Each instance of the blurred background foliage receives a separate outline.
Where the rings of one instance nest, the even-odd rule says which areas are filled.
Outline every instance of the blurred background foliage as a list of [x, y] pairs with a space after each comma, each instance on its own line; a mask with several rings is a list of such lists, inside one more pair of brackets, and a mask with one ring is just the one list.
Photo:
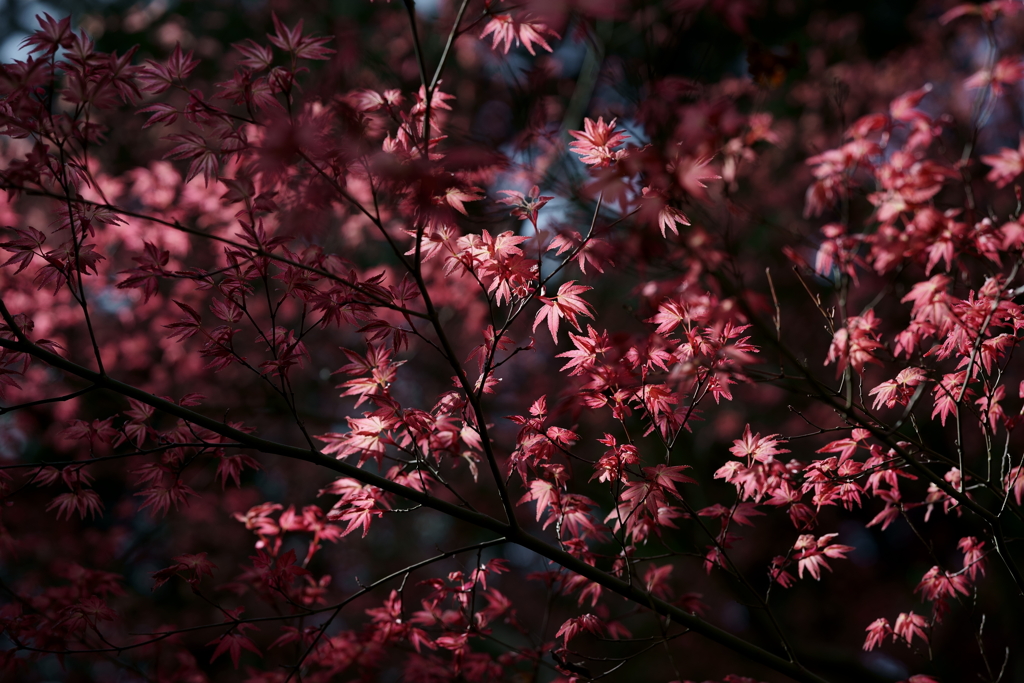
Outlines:
[[[781, 141], [752, 172], [753, 179], [729, 194], [744, 210], [741, 262], [789, 269], [777, 244], [803, 238], [806, 258], [813, 259], [813, 222], [803, 217], [803, 198], [810, 176], [803, 162], [808, 156], [838, 145], [840, 130], [866, 112], [884, 110], [892, 98], [931, 80], [949, 79], [951, 64], [969, 73], [978, 67], [978, 44], [962, 39], [949, 48], [937, 19], [950, 3], [895, 0], [662, 1], [637, 2], [632, 16], [611, 14], [585, 27], [570, 19], [557, 27], [564, 39], [553, 43], [554, 53], [532, 57], [518, 47], [505, 56], [491, 53], [480, 41], [461, 41], [442, 88], [457, 95], [458, 106], [446, 129], [453, 143], [498, 150], [527, 166], [530, 134], [563, 137], [587, 116], [619, 116], [637, 143], [669, 132], [640, 126], [631, 117], [651, 96], [651, 84], [679, 77], [696, 89], [750, 76], [756, 86], [741, 106], [774, 114]], [[101, 50], [124, 52], [139, 44], [137, 59], [164, 60], [178, 43], [204, 61], [196, 75], [214, 85], [232, 71], [231, 44], [271, 31], [273, 12], [290, 25], [302, 18], [308, 31], [333, 35], [339, 55], [307, 84], [326, 98], [361, 87], [417, 89], [419, 80], [402, 3], [364, 0], [200, 0], [133, 2], [117, 0], [0, 0], [0, 60], [24, 58], [18, 46], [35, 24], [35, 14], [73, 15], [75, 24], [92, 36]], [[840, 681], [889, 680], [907, 673], [904, 664], [878, 651], [855, 662], [838, 654], [832, 642], [859, 643], [865, 626], [894, 600], [905, 601], [930, 561], [924, 549], [910, 550], [914, 532], [898, 523], [885, 533], [862, 526], [875, 512], [867, 509], [834, 520], [842, 542], [858, 547], [852, 562], [837, 568], [826, 585], [805, 582], [796, 590], [772, 594], [802, 642], [810, 644], [807, 662]], [[683, 445], [700, 481], [710, 481], [728, 446], [748, 420], [787, 434], [808, 430], [786, 407], [804, 400], [765, 385], [737, 389], [737, 402], [721, 409]], [[399, 521], [381, 522], [361, 546], [330, 549], [349, 575], [366, 576], [382, 562], [400, 564], [413, 544], [426, 553], [437, 544], [457, 543], [439, 518], [424, 517], [413, 533]], [[114, 174], [162, 157], [161, 127], [141, 131], [141, 118], [126, 111], [122, 125], [112, 125], [105, 160]], [[322, 476], [296, 467], [285, 476], [259, 475], [253, 488], [229, 493], [226, 505], [239, 511], [261, 499], [300, 500], [323, 483]], [[801, 289], [779, 288], [788, 310], [804, 309], [807, 318], [788, 320], [790, 342], [818, 364], [829, 341], [818, 325], [804, 324], [817, 315]], [[129, 527], [119, 569], [135, 571], [141, 592], [160, 563], [159, 552], [142, 550], [162, 531], [142, 518]], [[454, 11], [445, 0], [417, 3], [427, 55], [436, 62]], [[548, 170], [544, 191], [585, 204], [579, 192], [585, 176], [580, 165], [566, 155]], [[737, 602], [713, 602], [715, 587], [703, 586], [720, 625], [756, 639], [758, 613]], [[202, 523], [218, 511], [203, 501], [191, 505], [176, 533], [191, 534], [194, 547], [217, 546], [222, 537]], [[692, 654], [687, 676], [718, 675], [729, 655], [694, 639], [678, 645]], [[518, 225], [494, 205], [472, 211], [470, 221]], [[738, 560], [753, 573], [763, 564], [755, 541]], [[979, 143], [983, 152], [1006, 134], [997, 124], [985, 130]], [[322, 372], [319, 385], [307, 387], [310, 398], [337, 394]], [[1020, 118], [1001, 110], [993, 118], [1016, 136]], [[791, 535], [793, 529], [781, 518], [758, 528]], [[523, 405], [495, 405], [495, 416], [523, 412]], [[327, 425], [347, 414], [348, 405], [318, 418]], [[939, 661], [957, 681], [957, 663], [938, 652]], [[942, 520], [952, 540], [963, 534], [953, 518]], [[614, 292], [595, 293], [614, 317]], [[1000, 626], [1009, 634], [1020, 616], [1002, 614]], [[436, 377], [416, 379], [442, 386], [449, 373], [438, 367]], [[854, 222], [871, 211], [864, 203], [852, 207]], [[552, 377], [550, 387], [533, 387], [535, 393], [565, 389]], [[514, 439], [514, 427], [504, 421], [497, 434]], [[479, 14], [466, 23], [477, 36], [482, 28]], [[600, 424], [582, 425], [587, 438], [600, 433]], [[943, 440], [945, 431], [929, 425], [925, 435]], [[700, 128], [707, 121], [691, 117], [678, 124]], [[698, 489], [694, 506], [716, 499]], [[972, 635], [967, 628], [948, 637], [964, 642]], [[729, 115], [709, 104], [704, 117]], [[565, 221], [587, 213], [566, 207]], [[231, 543], [248, 544], [251, 538], [238, 533]], [[705, 7], [698, 12], [681, 12], [678, 6]], [[164, 609], [180, 609], [180, 603], [168, 599]], [[1018, 668], [1007, 680], [1024, 680]], [[870, 584], [871, 598], [857, 599]], [[998, 604], [998, 590], [984, 599]], [[620, 316], [642, 318], [628, 309]], [[808, 454], [818, 446], [800, 446]], [[695, 569], [693, 582], [704, 581]], [[331, 220], [327, 214], [309, 220]]]

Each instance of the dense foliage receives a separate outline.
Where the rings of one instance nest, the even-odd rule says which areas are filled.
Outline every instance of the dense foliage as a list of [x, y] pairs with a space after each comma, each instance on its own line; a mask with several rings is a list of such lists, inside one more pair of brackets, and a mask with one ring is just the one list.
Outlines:
[[1024, 170], [1024, 3], [865, 5], [754, 0], [603, 0], [338, 3], [149, 3], [73, 17], [41, 15], [19, 58], [0, 72], [0, 498], [0, 674], [14, 681], [631, 681], [1019, 681], [1024, 517], [1024, 370], [1013, 355], [1024, 328], [1024, 230], [1020, 178]]

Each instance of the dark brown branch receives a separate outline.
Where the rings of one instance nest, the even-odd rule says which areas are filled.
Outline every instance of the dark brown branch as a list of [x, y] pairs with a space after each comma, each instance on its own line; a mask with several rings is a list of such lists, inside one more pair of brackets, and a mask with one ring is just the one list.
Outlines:
[[32, 343], [17, 326], [7, 308], [0, 301], [0, 314], [13, 331], [18, 341], [0, 338], [0, 347], [28, 354], [50, 366], [126, 397], [133, 399], [261, 452], [308, 462], [440, 512], [450, 517], [502, 536], [507, 540], [590, 580], [638, 605], [648, 607], [657, 614], [669, 618], [741, 655], [802, 683], [827, 683], [823, 679], [805, 668], [713, 625], [671, 603], [652, 597], [644, 589], [626, 582], [524, 531], [489, 516], [451, 503], [315, 451], [270, 441], [231, 427], [214, 419], [77, 364]]

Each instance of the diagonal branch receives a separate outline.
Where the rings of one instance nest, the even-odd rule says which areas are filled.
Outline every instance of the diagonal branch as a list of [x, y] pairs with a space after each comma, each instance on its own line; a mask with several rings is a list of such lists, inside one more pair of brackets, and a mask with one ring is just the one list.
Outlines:
[[640, 606], [647, 607], [659, 615], [671, 619], [744, 657], [768, 667], [801, 683], [827, 683], [824, 679], [805, 668], [716, 626], [673, 604], [653, 597], [643, 588], [628, 583], [528, 533], [485, 514], [467, 509], [333, 458], [313, 449], [296, 447], [264, 439], [229, 426], [214, 419], [77, 364], [34, 344], [17, 325], [5, 305], [0, 300], [0, 314], [15, 336], [15, 340], [0, 338], [0, 347], [28, 354], [54, 368], [126, 397], [131, 398], [227, 438], [242, 446], [266, 453], [311, 463], [435, 510], [450, 517], [504, 537], [507, 542], [515, 544], [590, 580]]

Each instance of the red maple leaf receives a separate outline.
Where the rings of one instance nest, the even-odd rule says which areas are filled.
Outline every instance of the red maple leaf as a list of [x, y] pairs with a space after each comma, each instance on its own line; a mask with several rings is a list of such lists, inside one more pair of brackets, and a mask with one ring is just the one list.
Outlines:
[[226, 633], [214, 640], [207, 643], [208, 646], [216, 644], [217, 646], [210, 660], [211, 663], [226, 652], [230, 655], [234, 669], [238, 669], [240, 656], [243, 649], [262, 657], [262, 653], [252, 640], [240, 632], [242, 626], [250, 626], [246, 624], [239, 624], [238, 630]]

